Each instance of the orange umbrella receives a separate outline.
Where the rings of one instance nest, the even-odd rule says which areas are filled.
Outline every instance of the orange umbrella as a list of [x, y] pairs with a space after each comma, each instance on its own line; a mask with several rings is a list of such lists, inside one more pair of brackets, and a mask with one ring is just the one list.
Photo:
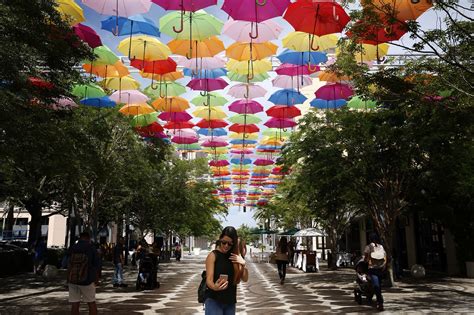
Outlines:
[[112, 65], [104, 64], [106, 65], [99, 65], [85, 64], [82, 66], [84, 70], [91, 74], [93, 74], [97, 76], [105, 78], [110, 77], [123, 77], [129, 75], [129, 72], [126, 66], [125, 67], [121, 61], [117, 61]]
[[318, 76], [319, 80], [322, 81], [333, 82], [348, 81], [352, 79], [349, 76], [345, 75], [339, 75], [336, 73], [329, 71], [321, 71]]
[[223, 42], [219, 39], [214, 36], [207, 39], [200, 41], [195, 40], [192, 42], [193, 48], [191, 56], [189, 54], [190, 51], [189, 46], [189, 40], [183, 40], [175, 39], [169, 42], [168, 45], [172, 52], [179, 55], [185, 56], [188, 58], [193, 58], [212, 57], [221, 52], [225, 49]]
[[155, 110], [147, 104], [145, 103], [143, 104], [128, 104], [122, 107], [119, 111], [120, 112], [125, 115], [134, 116], [138, 115], [147, 114], [155, 112]]
[[380, 15], [384, 18], [387, 16], [392, 16], [401, 21], [410, 20], [415, 20], [422, 14], [427, 10], [433, 6], [432, 0], [416, 0], [418, 1], [410, 0], [363, 0], [361, 2], [364, 7], [368, 8], [372, 8], [376, 13]]
[[276, 54], [278, 46], [270, 42], [258, 43], [247, 43], [235, 42], [226, 49], [226, 56], [233, 59], [240, 61], [249, 60], [259, 60]]
[[149, 79], [151, 79], [162, 82], [163, 81], [175, 81], [184, 77], [182, 72], [180, 71], [169, 72], [164, 74], [156, 74], [140, 71], [140, 75], [144, 78]]
[[181, 97], [176, 96], [172, 96], [174, 97], [158, 98], [152, 102], [151, 106], [157, 110], [169, 112], [181, 112], [189, 108], [189, 102], [185, 99]]

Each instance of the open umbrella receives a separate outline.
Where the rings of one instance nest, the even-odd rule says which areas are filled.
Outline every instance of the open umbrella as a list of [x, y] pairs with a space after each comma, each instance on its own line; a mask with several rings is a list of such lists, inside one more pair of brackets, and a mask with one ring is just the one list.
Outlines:
[[353, 91], [350, 86], [346, 84], [336, 83], [331, 83], [333, 84], [328, 84], [321, 87], [316, 90], [315, 95], [317, 98], [326, 100], [347, 99], [351, 96], [353, 95]]
[[304, 75], [309, 75], [318, 71], [319, 71], [319, 67], [311, 67], [311, 69], [310, 69], [306, 66], [287, 63], [282, 63], [282, 64], [278, 66], [275, 70], [275, 72], [279, 75], [297, 76]]
[[259, 103], [255, 101], [251, 100], [247, 100], [243, 99], [245, 100], [239, 100], [232, 102], [229, 106], [229, 110], [233, 112], [235, 112], [241, 114], [247, 113], [248, 114], [253, 114], [264, 111], [263, 110], [263, 106]]
[[350, 100], [347, 104], [347, 105], [349, 108], [358, 109], [372, 109], [377, 107], [377, 103], [375, 101], [369, 100], [365, 100], [358, 96], [355, 96], [350, 99]]
[[221, 52], [224, 51], [224, 43], [219, 39], [215, 36], [204, 39], [200, 41], [194, 40], [191, 44], [193, 48], [190, 54], [189, 44], [189, 40], [175, 39], [169, 42], [168, 45], [172, 52], [179, 55], [186, 56], [187, 58], [212, 57]]
[[101, 21], [101, 28], [108, 31], [112, 33], [116, 36], [121, 36], [130, 35], [131, 39], [133, 34], [144, 34], [159, 37], [160, 33], [157, 27], [153, 21], [144, 17], [138, 14], [128, 17], [120, 17], [116, 18], [114, 17], [110, 17], [103, 21]]
[[273, 21], [269, 20], [258, 23], [257, 28], [259, 29], [259, 33], [257, 38], [253, 38], [250, 36], [255, 26], [254, 22], [237, 20], [229, 19], [224, 25], [222, 29], [222, 34], [225, 35], [238, 42], [249, 42], [260, 43], [268, 41], [277, 39], [283, 29], [280, 25]]
[[72, 27], [73, 30], [76, 35], [83, 41], [88, 44], [91, 48], [95, 48], [99, 46], [102, 46], [102, 43], [100, 37], [93, 29], [88, 26], [87, 26], [80, 23], [73, 26]]
[[189, 108], [189, 102], [185, 99], [181, 97], [177, 96], [171, 96], [173, 97], [159, 98], [155, 99], [151, 104], [156, 110], [170, 112], [180, 112], [184, 111]]
[[433, 1], [429, 0], [364, 0], [360, 2], [364, 8], [371, 8], [378, 14], [384, 17], [392, 17], [392, 16], [401, 21], [410, 20], [415, 20], [421, 15], [433, 6]]
[[177, 121], [168, 121], [163, 127], [166, 129], [174, 130], [181, 129], [187, 129], [195, 127], [193, 126], [195, 125], [191, 122], [187, 121], [181, 121], [183, 122]]
[[347, 104], [347, 100], [343, 99], [334, 99], [330, 100], [320, 99], [315, 99], [310, 102], [310, 106], [320, 109], [328, 109], [326, 110], [332, 109], [336, 109], [344, 106]]
[[233, 59], [241, 61], [246, 60], [259, 60], [276, 54], [278, 46], [270, 42], [256, 43], [248, 43], [236, 42], [227, 47], [226, 52], [226, 56]]
[[317, 36], [313, 34], [309, 33], [301, 32], [292, 32], [285, 36], [282, 40], [283, 47], [296, 51], [315, 51], [317, 50], [322, 51], [337, 47], [338, 37], [334, 34], [330, 34], [321, 36]]
[[191, 99], [191, 104], [192, 103], [197, 106], [222, 106], [227, 103], [227, 99], [219, 94], [211, 92], [204, 96], [199, 95]]
[[284, 129], [296, 126], [297, 124], [295, 121], [289, 118], [275, 118], [273, 117], [268, 120], [268, 121], [264, 123], [264, 125], [270, 128], [275, 128]]
[[[221, 78], [216, 78], [218, 79], [193, 79], [186, 85], [189, 87], [193, 90], [207, 91], [211, 91], [223, 89], [229, 84], [226, 81]], [[206, 94], [202, 94], [203, 96]]]
[[273, 106], [266, 111], [267, 115], [271, 117], [278, 118], [293, 118], [301, 115], [301, 111], [295, 106], [294, 106], [275, 105], [277, 106]]
[[157, 116], [162, 120], [177, 122], [184, 122], [189, 120], [193, 118], [191, 115], [186, 112], [163, 112]]
[[277, 87], [285, 89], [293, 89], [301, 87], [306, 86], [312, 85], [312, 81], [311, 77], [307, 76], [301, 76], [301, 78], [296, 78], [295, 80], [294, 76], [280, 75], [273, 79], [271, 84], [275, 87]]
[[130, 54], [132, 59], [151, 60], [164, 60], [168, 58], [171, 53], [169, 47], [160, 42], [158, 39], [145, 35], [135, 36], [132, 40], [125, 39], [120, 42], [117, 49], [124, 54]]
[[147, 126], [158, 121], [158, 113], [156, 112], [152, 112], [154, 113], [139, 115], [133, 117], [130, 123], [133, 127], [142, 127]]
[[55, 1], [57, 5], [56, 9], [60, 14], [64, 21], [65, 20], [71, 25], [75, 25], [81, 22], [85, 21], [85, 19], [84, 14], [82, 8], [78, 5], [72, 0], [55, 0]]
[[236, 84], [229, 89], [228, 94], [236, 98], [245, 98], [252, 99], [260, 97], [264, 97], [267, 91], [267, 90], [262, 87], [258, 85], [252, 84]]
[[297, 91], [292, 89], [283, 89], [277, 91], [270, 96], [269, 101], [275, 104], [288, 105], [302, 104], [307, 98], [303, 95]]
[[257, 124], [261, 122], [262, 120], [258, 117], [256, 115], [248, 114], [240, 114], [230, 117], [228, 120], [233, 123], [242, 124]]

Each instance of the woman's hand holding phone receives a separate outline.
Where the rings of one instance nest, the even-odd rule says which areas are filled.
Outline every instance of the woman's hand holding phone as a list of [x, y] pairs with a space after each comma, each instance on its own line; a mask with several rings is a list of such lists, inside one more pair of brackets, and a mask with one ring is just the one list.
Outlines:
[[222, 274], [221, 274], [215, 284], [216, 288], [215, 292], [216, 291], [218, 291], [225, 290], [228, 286], [228, 275]]

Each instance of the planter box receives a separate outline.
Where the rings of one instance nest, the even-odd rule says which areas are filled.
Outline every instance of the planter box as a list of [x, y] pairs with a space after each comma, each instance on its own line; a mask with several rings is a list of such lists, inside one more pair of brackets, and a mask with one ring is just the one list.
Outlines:
[[466, 269], [467, 277], [470, 278], [474, 278], [474, 261], [467, 261], [466, 264]]

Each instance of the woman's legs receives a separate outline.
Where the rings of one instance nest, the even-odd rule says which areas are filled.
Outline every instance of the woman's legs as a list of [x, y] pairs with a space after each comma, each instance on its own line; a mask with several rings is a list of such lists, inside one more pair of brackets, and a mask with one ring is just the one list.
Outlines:
[[282, 280], [284, 281], [286, 277], [286, 270], [287, 262], [284, 261], [282, 264]]
[[283, 274], [284, 262], [280, 260], [277, 260], [276, 263], [277, 263], [278, 273], [280, 280], [283, 279], [284, 275]]
[[380, 282], [381, 276], [381, 271], [379, 270], [373, 269], [369, 269], [369, 274], [371, 278], [372, 282], [372, 286], [373, 286], [377, 301], [377, 306], [383, 308], [383, 304], [384, 302], [381, 290], [381, 280]]
[[207, 298], [205, 302], [205, 314], [208, 315], [234, 315], [236, 312], [236, 305], [234, 304], [223, 304], [211, 298]]

